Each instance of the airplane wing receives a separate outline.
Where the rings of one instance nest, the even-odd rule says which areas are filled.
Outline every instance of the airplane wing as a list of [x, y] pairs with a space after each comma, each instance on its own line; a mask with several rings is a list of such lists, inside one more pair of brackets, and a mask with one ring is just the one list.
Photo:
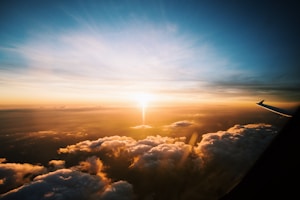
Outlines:
[[258, 101], [257, 105], [262, 107], [263, 108], [275, 113], [286, 117], [292, 117], [292, 114], [285, 110], [272, 106], [262, 103], [265, 101], [263, 100], [259, 102]]

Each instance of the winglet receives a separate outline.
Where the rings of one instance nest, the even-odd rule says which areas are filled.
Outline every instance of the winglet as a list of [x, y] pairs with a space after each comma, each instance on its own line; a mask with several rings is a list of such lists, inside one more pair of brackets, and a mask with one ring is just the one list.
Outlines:
[[262, 105], [264, 101], [263, 99], [262, 102], [261, 100], [258, 104], [257, 102], [258, 105]]
[[258, 101], [257, 105], [262, 107], [270, 111], [286, 117], [292, 117], [292, 114], [288, 111], [272, 106], [271, 105], [263, 104], [264, 100], [263, 100], [259, 102]]

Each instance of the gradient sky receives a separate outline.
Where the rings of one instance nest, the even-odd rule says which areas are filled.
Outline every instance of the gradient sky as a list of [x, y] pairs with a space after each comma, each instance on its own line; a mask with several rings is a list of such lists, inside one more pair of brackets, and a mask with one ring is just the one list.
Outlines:
[[300, 102], [300, 72], [299, 61], [300, 31], [298, 27], [300, 22], [299, 7], [296, 3], [288, 1], [277, 2], [273, 1], [252, 1], [240, 3], [240, 1], [227, 1], [221, 4], [213, 1], [64, 1], [5, 1], [1, 2], [0, 15], [0, 105], [17, 104], [41, 104], [94, 103], [98, 104], [130, 102], [137, 93], [150, 93], [156, 101], [190, 103], [222, 101], [258, 101], [262, 99], [285, 102]]

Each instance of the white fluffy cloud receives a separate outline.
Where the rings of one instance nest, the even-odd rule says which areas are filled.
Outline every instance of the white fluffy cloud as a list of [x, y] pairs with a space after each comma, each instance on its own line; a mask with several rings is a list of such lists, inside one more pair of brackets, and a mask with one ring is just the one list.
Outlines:
[[[201, 141], [195, 144], [188, 144], [185, 137], [146, 136], [146, 138], [139, 140], [124, 136], [113, 136], [100, 138], [92, 141], [88, 140], [64, 147], [58, 150], [59, 155], [77, 159], [79, 164], [68, 169], [62, 169], [38, 176], [30, 183], [7, 193], [4, 199], [20, 199], [22, 195], [29, 198], [48, 199], [65, 199], [71, 197], [75, 199], [132, 199], [136, 196], [141, 199], [154, 198], [163, 198], [176, 199], [179, 195], [183, 199], [217, 199], [241, 179], [244, 174], [251, 166], [277, 133], [276, 129], [270, 125], [264, 124], [250, 124], [246, 125], [237, 125], [225, 131], [204, 134]], [[181, 121], [173, 125], [176, 127], [189, 128], [191, 122]], [[63, 160], [53, 160], [48, 163], [58, 168], [64, 166]]]
[[[107, 179], [99, 175], [94, 175], [70, 169], [60, 169], [52, 172], [35, 177], [32, 182], [16, 189], [12, 190], [5, 194], [0, 197], [4, 200], [29, 199], [27, 200], [38, 199], [42, 200], [45, 199], [73, 199], [78, 200], [82, 199], [86, 200], [105, 199], [112, 199], [109, 197], [114, 197], [117, 199], [131, 199], [133, 195], [132, 186], [128, 182], [124, 181], [120, 181], [112, 183]], [[122, 195], [126, 194], [126, 196]]]
[[185, 137], [175, 138], [167, 137], [163, 137], [158, 135], [156, 136], [148, 136], [144, 139], [138, 141], [130, 137], [122, 136], [114, 136], [99, 138], [98, 140], [90, 141], [88, 140], [80, 142], [74, 145], [70, 145], [64, 148], [61, 148], [57, 151], [60, 153], [66, 153], [87, 152], [97, 152], [104, 151], [112, 155], [117, 156], [124, 152], [128, 153], [132, 156], [142, 154], [161, 144], [174, 144], [177, 142], [181, 142], [185, 141]]
[[220, 131], [213, 133], [204, 134], [201, 141], [196, 145], [194, 149], [197, 154], [203, 161], [203, 165], [201, 169], [204, 175], [202, 178], [203, 183], [208, 182], [217, 190], [218, 188], [225, 192], [226, 190], [225, 184], [230, 182], [233, 187], [245, 174], [255, 162], [277, 133], [276, 129], [270, 125], [262, 124], [249, 124], [247, 125], [237, 125], [225, 131]]
[[275, 128], [270, 125], [262, 124], [249, 124], [247, 125], [236, 125], [226, 131], [221, 131], [214, 133], [203, 134], [201, 141], [195, 149], [203, 159], [207, 160], [207, 162], [211, 160], [223, 162], [222, 158], [233, 160], [239, 160], [240, 164], [247, 163], [256, 159], [259, 154], [266, 148], [268, 144], [271, 140], [276, 132]]
[[119, 147], [124, 146], [127, 144], [129, 144], [135, 141], [135, 140], [129, 137], [123, 136], [113, 136], [109, 137], [106, 137], [100, 138], [97, 140], [92, 141], [88, 140], [80, 142], [74, 145], [70, 145], [64, 148], [61, 148], [57, 151], [60, 153], [75, 153], [80, 151], [85, 152], [95, 152], [99, 151], [109, 145], [115, 146], [116, 149], [117, 145]]
[[[177, 138], [157, 136], [149, 136], [141, 140], [136, 140], [130, 137], [120, 136], [115, 136], [100, 138], [94, 141], [84, 141], [59, 149], [59, 153], [93, 152], [104, 152], [112, 156], [117, 157], [125, 153], [133, 160], [130, 166], [135, 167], [141, 165], [145, 166], [156, 165], [160, 162], [165, 162], [169, 165], [178, 163], [186, 154], [190, 154], [193, 150], [199, 158], [207, 164], [211, 163], [220, 162], [226, 163], [233, 162], [241, 162], [238, 166], [248, 165], [255, 160], [268, 144], [273, 137], [276, 131], [271, 125], [261, 124], [251, 124], [247, 125], [237, 125], [225, 131], [221, 131], [214, 133], [203, 134], [201, 142], [200, 142], [194, 146], [185, 143], [186, 138], [184, 137]], [[181, 124], [178, 126], [186, 126], [191, 124], [185, 121], [182, 121], [175, 124]]]
[[[225, 131], [204, 134], [201, 141], [195, 145], [187, 144], [185, 137], [173, 138], [174, 137], [149, 136], [141, 140], [135, 140], [129, 137], [114, 136], [101, 138], [94, 141], [85, 141], [59, 149], [60, 153], [74, 153], [78, 152], [99, 153], [111, 156], [124, 162], [124, 156], [129, 161], [128, 165], [122, 164], [125, 170], [145, 178], [151, 180], [146, 186], [155, 188], [155, 184], [149, 183], [157, 181], [156, 184], [160, 184], [160, 182], [168, 183], [172, 180], [173, 182], [184, 183], [185, 178], [183, 174], [190, 174], [189, 182], [195, 184], [188, 190], [184, 190], [181, 195], [192, 196], [207, 195], [212, 196], [217, 195], [216, 191], [226, 191], [230, 187], [238, 182], [243, 175], [251, 166], [273, 138], [276, 133], [275, 128], [270, 125], [264, 124], [249, 124], [247, 125], [237, 125]], [[194, 123], [187, 121], [179, 121], [169, 126], [177, 128], [188, 128]], [[166, 190], [171, 189], [167, 186], [161, 186], [166, 188]], [[161, 177], [156, 179], [152, 176], [158, 176]]]

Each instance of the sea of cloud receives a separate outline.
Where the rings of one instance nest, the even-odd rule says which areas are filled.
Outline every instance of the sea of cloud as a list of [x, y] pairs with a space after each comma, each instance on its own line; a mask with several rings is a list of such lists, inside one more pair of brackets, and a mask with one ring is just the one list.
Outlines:
[[[0, 200], [21, 199], [48, 199], [148, 199], [217, 199], [223, 195], [239, 182], [243, 176], [267, 146], [277, 133], [277, 129], [270, 124], [259, 124], [235, 125], [227, 130], [203, 134], [198, 142], [192, 143], [187, 141], [187, 137], [176, 137], [152, 135], [139, 140], [126, 136], [112, 136], [102, 137], [95, 140], [86, 140], [57, 149], [58, 156], [62, 159], [50, 160], [48, 166], [26, 163], [8, 163], [4, 157], [0, 161]], [[185, 121], [180, 121], [167, 128], [191, 126], [192, 122]]]

